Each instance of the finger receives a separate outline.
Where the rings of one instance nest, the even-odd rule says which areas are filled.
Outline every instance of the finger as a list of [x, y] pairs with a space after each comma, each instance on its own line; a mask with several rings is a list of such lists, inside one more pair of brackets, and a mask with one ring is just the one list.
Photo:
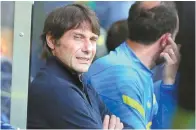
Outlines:
[[163, 51], [169, 47], [170, 46], [172, 45], [168, 45], [165, 40], [161, 45], [162, 45], [162, 51]]
[[120, 123], [121, 127], [122, 130], [124, 127], [123, 123]]
[[163, 51], [163, 52], [168, 53], [169, 51], [170, 48], [171, 50], [172, 46], [171, 45], [167, 45]]
[[114, 129], [116, 124], [116, 116], [114, 115], [112, 115], [110, 119], [109, 125], [109, 129]]
[[161, 42], [162, 48], [165, 48], [167, 45], [167, 40], [169, 36], [170, 38], [171, 34], [167, 33], [167, 35], [166, 33], [164, 37], [162, 37]]
[[161, 57], [165, 57], [164, 58], [167, 64], [173, 64], [173, 62], [168, 53], [161, 53]]
[[[178, 44], [177, 47], [178, 48], [177, 53], [173, 50], [172, 46], [170, 45], [170, 47], [166, 48], [163, 52], [165, 52], [165, 53], [169, 53], [170, 56], [173, 56], [171, 57], [173, 60], [179, 60], [180, 59], [180, 51], [179, 51], [181, 47], [181, 45]], [[170, 55], [173, 54], [173, 52], [175, 53], [174, 55]], [[170, 50], [171, 48], [172, 50]], [[173, 52], [172, 51], [173, 51]], [[175, 56], [175, 57], [174, 57]]]
[[123, 123], [121, 123], [121, 129], [125, 128], [124, 127]]
[[174, 49], [169, 49], [169, 55], [173, 62], [176, 63], [177, 62], [177, 58], [173, 50]]
[[166, 41], [164, 40], [163, 39], [161, 46], [162, 44], [162, 48], [165, 48], [167, 45]]
[[119, 116], [118, 118], [117, 116], [116, 121], [115, 129], [121, 129], [121, 124]]
[[108, 129], [109, 125], [109, 117], [110, 119], [109, 115], [106, 115], [103, 122], [103, 129]]
[[177, 45], [170, 36], [169, 38], [168, 36], [168, 41], [171, 45], [174, 51], [174, 54], [175, 52], [178, 56], [179, 55], [179, 51]]

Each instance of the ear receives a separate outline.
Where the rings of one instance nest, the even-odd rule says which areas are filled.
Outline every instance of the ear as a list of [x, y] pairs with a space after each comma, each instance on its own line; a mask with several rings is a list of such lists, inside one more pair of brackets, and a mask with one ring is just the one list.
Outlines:
[[55, 41], [51, 35], [49, 34], [47, 34], [46, 37], [47, 44], [50, 48], [52, 51], [55, 47]]
[[163, 34], [160, 38], [160, 43], [163, 48], [165, 48], [166, 44], [167, 46], [167, 40], [169, 36], [170, 38], [171, 34], [170, 33], [167, 33]]

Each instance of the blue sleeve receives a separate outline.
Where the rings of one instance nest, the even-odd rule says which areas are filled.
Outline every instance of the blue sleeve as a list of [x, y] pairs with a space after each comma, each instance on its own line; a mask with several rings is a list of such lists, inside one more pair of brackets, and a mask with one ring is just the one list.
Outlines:
[[159, 101], [160, 106], [164, 105], [165, 106], [169, 108], [167, 109], [172, 108], [176, 105], [177, 102], [176, 101], [177, 88], [179, 81], [179, 74], [177, 74], [176, 77], [175, 83], [171, 85], [164, 84], [162, 80], [160, 86], [160, 103]]
[[163, 81], [161, 81], [161, 85], [159, 86], [161, 86], [160, 90], [165, 93], [167, 93], [169, 91], [176, 91], [176, 89], [179, 83], [179, 75], [180, 77], [179, 73], [176, 74], [175, 83], [174, 84], [168, 85], [163, 83]]
[[164, 97], [167, 96], [167, 98], [176, 99], [176, 92], [179, 81], [179, 74], [177, 74], [176, 77], [175, 83], [170, 85], [164, 84], [162, 80], [157, 80], [159, 81], [154, 82], [154, 90], [158, 103], [161, 99], [162, 101]]
[[172, 120], [171, 120], [175, 111], [177, 103], [176, 100], [176, 89], [178, 85], [179, 79], [179, 74], [177, 74], [176, 78], [176, 82], [174, 84], [170, 85], [168, 85], [164, 84], [162, 80], [159, 80], [155, 82], [154, 83], [155, 92], [157, 99], [159, 107], [157, 115], [154, 117], [153, 122], [152, 128], [156, 128], [155, 129], [159, 128], [163, 128], [165, 129], [170, 128]]
[[112, 67], [109, 69], [105, 70], [90, 77], [87, 76], [90, 81], [91, 85], [92, 86], [96, 88], [96, 90], [99, 94], [104, 100], [104, 102], [110, 111], [115, 115], [120, 118], [123, 123], [124, 123], [125, 128], [144, 129], [146, 128], [145, 116], [145, 112], [142, 101], [143, 97], [143, 90], [140, 89], [137, 83], [134, 79], [134, 74], [129, 73], [125, 72], [128, 71], [120, 67], [114, 68], [116, 67]]
[[153, 118], [152, 129], [166, 129], [170, 128], [172, 124], [171, 125], [173, 115], [175, 111], [176, 105], [175, 95], [175, 91], [174, 91], [176, 86], [174, 85], [166, 85], [160, 80], [154, 83], [155, 92], [157, 99], [158, 103], [158, 107], [159, 107], [158, 111], [155, 117]]
[[[116, 82], [117, 82], [121, 84], [117, 84], [117, 88], [118, 88], [122, 97], [123, 104], [119, 108], [119, 115], [122, 121], [123, 121], [128, 124], [131, 128], [136, 129], [146, 129], [145, 112], [145, 110], [143, 104], [143, 93], [141, 89], [138, 85], [136, 81], [134, 81], [134, 77], [132, 76], [125, 75], [125, 77], [118, 78]], [[126, 77], [128, 78], [125, 78]]]
[[175, 89], [175, 84], [172, 84], [168, 85], [163, 83], [163, 81], [161, 81], [160, 87], [162, 88], [159, 88], [163, 91], [170, 91]]

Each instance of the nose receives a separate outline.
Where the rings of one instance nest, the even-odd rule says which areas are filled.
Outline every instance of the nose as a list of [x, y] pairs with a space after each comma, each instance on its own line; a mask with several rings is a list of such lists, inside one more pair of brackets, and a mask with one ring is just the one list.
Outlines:
[[92, 51], [92, 44], [90, 40], [85, 40], [83, 44], [82, 51], [88, 54], [89, 53]]

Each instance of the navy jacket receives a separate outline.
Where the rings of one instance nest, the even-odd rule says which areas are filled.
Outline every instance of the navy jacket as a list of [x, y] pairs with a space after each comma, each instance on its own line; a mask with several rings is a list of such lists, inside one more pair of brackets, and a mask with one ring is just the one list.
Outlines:
[[73, 73], [65, 67], [63, 65], [56, 57], [53, 56], [48, 59], [44, 68], [41, 68], [40, 72], [36, 76], [32, 83], [30, 84], [28, 96], [28, 105], [27, 124], [27, 128], [32, 129], [38, 128], [41, 129], [47, 128], [48, 129], [61, 129], [59, 128], [66, 129], [86, 129], [90, 128], [95, 129], [97, 128], [102, 129], [102, 122], [106, 114], [111, 115], [93, 88], [88, 86], [85, 87], [84, 88], [77, 75]]

